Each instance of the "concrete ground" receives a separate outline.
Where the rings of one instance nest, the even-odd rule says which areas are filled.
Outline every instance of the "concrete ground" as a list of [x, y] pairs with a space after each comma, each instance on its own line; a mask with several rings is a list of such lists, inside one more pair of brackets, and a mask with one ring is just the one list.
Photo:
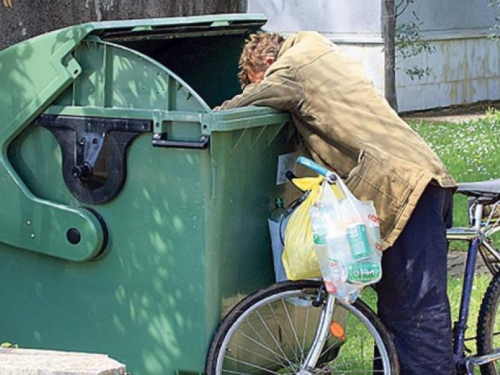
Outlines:
[[127, 375], [126, 366], [112, 359], [106, 355], [100, 354], [40, 350], [9, 348], [0, 348], [0, 374], [3, 375]]

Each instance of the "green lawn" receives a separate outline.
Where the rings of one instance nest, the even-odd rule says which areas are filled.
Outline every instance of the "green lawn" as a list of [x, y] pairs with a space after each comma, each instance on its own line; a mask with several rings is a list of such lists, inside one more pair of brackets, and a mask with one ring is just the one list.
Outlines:
[[[410, 126], [432, 147], [444, 163], [453, 177], [459, 182], [470, 182], [500, 178], [500, 112], [490, 111], [485, 119], [458, 124], [452, 123], [430, 123], [422, 121], [418, 122], [410, 122]], [[454, 225], [467, 225], [466, 206], [466, 200], [465, 196], [455, 196]]]
[[[451, 123], [441, 123], [411, 122], [410, 126], [426, 140], [435, 151], [447, 167], [452, 176], [459, 182], [470, 182], [500, 178], [500, 111], [490, 111], [484, 119], [459, 124]], [[491, 279], [491, 275], [487, 275], [476, 275], [473, 288], [470, 306], [470, 312], [466, 337], [471, 339], [466, 342], [466, 347], [475, 354], [476, 346], [475, 338], [477, 317], [484, 293]], [[448, 293], [450, 301], [453, 323], [457, 320], [462, 289], [463, 277], [448, 277]], [[454, 199], [454, 225], [467, 226], [466, 197], [457, 194]], [[454, 249], [462, 247], [452, 243], [450, 248]]]
[[[476, 353], [476, 328], [479, 311], [484, 294], [492, 277], [488, 274], [483, 274], [475, 276], [471, 297], [469, 314], [469, 318], [467, 323], [468, 327], [466, 331], [466, 349], [472, 353]], [[448, 293], [450, 304], [451, 314], [453, 323], [457, 322], [459, 312], [463, 281], [463, 277], [448, 277]], [[362, 293], [361, 298], [366, 303], [376, 312], [376, 292], [371, 288], [365, 288]]]

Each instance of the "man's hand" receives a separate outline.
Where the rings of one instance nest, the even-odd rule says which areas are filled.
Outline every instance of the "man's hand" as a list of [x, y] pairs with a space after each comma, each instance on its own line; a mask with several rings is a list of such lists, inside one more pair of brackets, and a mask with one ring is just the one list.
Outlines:
[[3, 0], [3, 5], [6, 7], [10, 8], [14, 7], [12, 5], [12, 0]]

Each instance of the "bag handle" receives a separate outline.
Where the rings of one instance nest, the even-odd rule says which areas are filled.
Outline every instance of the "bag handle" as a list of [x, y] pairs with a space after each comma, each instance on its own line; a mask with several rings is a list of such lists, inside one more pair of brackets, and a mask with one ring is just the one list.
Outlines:
[[337, 175], [326, 168], [317, 163], [310, 159], [302, 156], [299, 156], [296, 161], [297, 163], [302, 165], [325, 177], [326, 180], [331, 183], [332, 183], [338, 180]]

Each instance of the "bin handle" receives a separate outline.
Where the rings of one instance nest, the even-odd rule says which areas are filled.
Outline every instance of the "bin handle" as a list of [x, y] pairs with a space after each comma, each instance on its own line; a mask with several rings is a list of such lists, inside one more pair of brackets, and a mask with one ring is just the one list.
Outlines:
[[162, 134], [156, 134], [153, 136], [152, 145], [155, 147], [178, 148], [197, 149], [207, 149], [210, 141], [210, 135], [202, 135], [198, 141], [181, 141], [171, 140], [165, 139], [166, 133]]

